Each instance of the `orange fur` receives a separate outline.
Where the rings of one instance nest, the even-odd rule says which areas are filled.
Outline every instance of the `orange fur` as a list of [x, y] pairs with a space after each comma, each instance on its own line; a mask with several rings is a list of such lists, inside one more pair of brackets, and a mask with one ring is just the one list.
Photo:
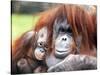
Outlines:
[[[96, 26], [97, 28], [96, 24], [97, 26], [96, 19], [96, 13], [95, 11], [97, 10], [93, 10], [93, 13], [91, 10], [91, 12], [86, 10], [86, 9], [80, 6], [76, 5], [71, 5], [69, 4], [65, 5], [61, 4], [59, 5], [54, 8], [52, 8], [42, 13], [41, 12], [40, 18], [35, 27], [33, 31], [38, 32], [42, 27], [46, 26], [48, 29], [48, 36], [47, 43], [49, 46], [49, 51], [47, 52], [51, 52], [52, 50], [52, 43], [53, 29], [53, 25], [56, 18], [61, 15], [64, 14], [66, 15], [68, 23], [71, 25], [73, 33], [73, 36], [74, 40], [79, 36], [81, 35], [82, 37], [82, 42], [81, 46], [80, 53], [83, 54], [89, 55], [96, 56], [96, 51], [97, 47], [96, 49], [97, 41], [96, 42], [97, 38], [97, 32], [96, 28], [97, 30]], [[25, 43], [21, 42], [25, 39], [22, 37], [26, 34], [23, 34], [20, 38], [16, 40], [12, 46], [12, 61], [14, 61], [16, 63], [19, 59], [23, 57], [24, 54], [30, 55], [31, 53], [30, 49], [31, 47], [30, 48], [31, 42], [30, 44], [31, 40], [29, 40], [29, 42], [24, 46]], [[35, 41], [34, 37], [33, 35], [33, 38]], [[74, 47], [76, 46], [75, 44]]]

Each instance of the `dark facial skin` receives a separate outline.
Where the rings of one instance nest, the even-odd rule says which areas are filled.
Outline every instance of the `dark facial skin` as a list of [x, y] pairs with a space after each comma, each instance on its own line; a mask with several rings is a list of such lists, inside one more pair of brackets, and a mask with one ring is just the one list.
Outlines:
[[44, 27], [42, 28], [41, 28], [39, 32], [37, 34], [37, 39], [36, 37], [37, 41], [37, 46], [36, 44], [37, 47], [35, 49], [34, 54], [36, 58], [36, 59], [40, 60], [44, 60], [46, 53], [46, 48], [47, 44], [46, 46], [47, 36], [47, 29], [48, 28]]
[[[70, 54], [73, 48], [72, 47], [74, 41], [73, 40], [72, 35], [72, 31], [70, 26], [67, 22], [66, 18], [63, 16], [61, 17], [56, 19], [53, 26], [53, 41], [54, 47], [53, 45], [54, 49], [49, 57], [48, 55], [46, 59], [46, 60], [48, 67], [50, 67], [56, 64], [61, 61], [67, 56]], [[51, 60], [52, 62], [53, 63], [50, 62]]]
[[73, 39], [72, 36], [72, 31], [70, 26], [67, 22], [66, 18], [64, 17], [61, 18], [63, 19], [59, 19], [57, 20], [56, 18], [54, 25], [54, 30], [53, 28], [54, 33], [54, 37], [53, 37], [55, 41], [54, 43], [55, 47], [54, 50], [55, 48], [55, 52], [54, 52], [56, 57], [59, 58], [63, 58], [67, 56], [69, 53], [70, 55], [70, 53], [72, 50]]

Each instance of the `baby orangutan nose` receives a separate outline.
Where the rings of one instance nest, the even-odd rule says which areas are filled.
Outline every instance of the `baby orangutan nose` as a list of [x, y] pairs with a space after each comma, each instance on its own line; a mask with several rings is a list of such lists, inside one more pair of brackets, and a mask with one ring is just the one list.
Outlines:
[[47, 48], [47, 46], [45, 42], [41, 41], [42, 42], [38, 42], [37, 45], [37, 46], [34, 51], [34, 54], [37, 60], [44, 60], [46, 54]]
[[44, 49], [45, 48], [39, 47], [37, 47], [34, 52], [34, 54], [36, 58], [36, 59], [40, 60], [44, 60], [46, 53]]
[[45, 51], [44, 49], [40, 49], [40, 50], [43, 54]]

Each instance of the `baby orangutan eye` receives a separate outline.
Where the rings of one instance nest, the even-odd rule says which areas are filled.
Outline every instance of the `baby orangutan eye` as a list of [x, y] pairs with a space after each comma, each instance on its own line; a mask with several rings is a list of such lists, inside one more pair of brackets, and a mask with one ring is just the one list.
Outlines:
[[39, 42], [38, 45], [39, 47], [43, 47], [44, 43], [43, 42]]
[[44, 35], [45, 34], [41, 34], [40, 37], [42, 38]]

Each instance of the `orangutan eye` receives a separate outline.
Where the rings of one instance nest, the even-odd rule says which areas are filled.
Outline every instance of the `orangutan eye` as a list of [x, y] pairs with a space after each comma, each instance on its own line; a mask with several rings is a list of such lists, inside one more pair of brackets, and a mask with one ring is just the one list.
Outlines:
[[72, 33], [72, 31], [71, 27], [68, 27], [67, 31], [68, 33]]
[[42, 38], [44, 35], [45, 34], [41, 34], [40, 37]]
[[38, 45], [40, 47], [44, 46], [43, 45], [43, 42], [39, 42]]
[[67, 30], [62, 27], [60, 27], [59, 30], [59, 32], [67, 32], [65, 31]]

